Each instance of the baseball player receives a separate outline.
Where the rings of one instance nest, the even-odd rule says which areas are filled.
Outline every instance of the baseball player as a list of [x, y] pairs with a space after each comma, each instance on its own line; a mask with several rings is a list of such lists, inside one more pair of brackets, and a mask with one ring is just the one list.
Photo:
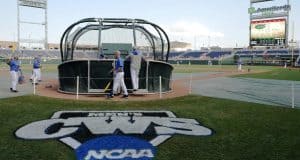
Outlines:
[[120, 57], [121, 53], [120, 51], [117, 51], [113, 54], [115, 54], [115, 58], [114, 71], [113, 88], [112, 92], [108, 95], [108, 98], [113, 98], [114, 96], [114, 94], [116, 94], [119, 87], [121, 86], [122, 90], [124, 93], [123, 98], [128, 98], [128, 94], [126, 86], [124, 80], [124, 63], [122, 58]]
[[238, 71], [242, 71], [242, 61], [240, 57], [238, 60]]
[[133, 91], [137, 91], [139, 88], [139, 74], [141, 66], [141, 62], [143, 58], [142, 54], [135, 49], [134, 49], [130, 55], [129, 54], [128, 58], [130, 61], [130, 68], [131, 78], [133, 89]]
[[39, 82], [41, 82], [41, 68], [40, 70], [41, 66], [41, 63], [40, 58], [36, 57], [35, 56], [33, 63], [33, 74], [32, 72], [31, 80], [36, 83]]
[[19, 92], [17, 91], [18, 77], [18, 73], [20, 68], [20, 64], [18, 60], [18, 57], [15, 57], [13, 58], [7, 63], [10, 67], [11, 84], [11, 86], [10, 91], [13, 92]]

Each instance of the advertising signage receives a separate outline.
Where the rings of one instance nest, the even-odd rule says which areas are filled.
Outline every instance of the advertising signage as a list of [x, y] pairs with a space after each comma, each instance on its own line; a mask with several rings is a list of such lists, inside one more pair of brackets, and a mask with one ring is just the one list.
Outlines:
[[41, 8], [43, 9], [47, 8], [47, 1], [45, 0], [20, 0], [18, 1], [20, 6], [24, 6], [36, 8]]
[[280, 18], [278, 19], [271, 19], [259, 20], [255, 20], [251, 21], [251, 40], [250, 45], [253, 46], [276, 46], [285, 45], [286, 39], [286, 19], [284, 18]]
[[274, 0], [251, 0], [251, 3], [258, 3], [263, 2], [272, 1]]
[[287, 12], [291, 10], [291, 6], [289, 5], [284, 5], [282, 6], [276, 6], [265, 8], [257, 8], [253, 7], [249, 8], [248, 13], [249, 11], [249, 14], [261, 13], [268, 12], [276, 12], [283, 11]]

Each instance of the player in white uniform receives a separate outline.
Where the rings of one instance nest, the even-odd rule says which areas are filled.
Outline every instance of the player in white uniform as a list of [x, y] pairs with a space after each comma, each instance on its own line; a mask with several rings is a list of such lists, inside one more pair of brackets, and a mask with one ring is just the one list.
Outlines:
[[242, 71], [242, 61], [240, 57], [238, 60], [238, 71]]
[[33, 63], [33, 73], [31, 77], [31, 80], [36, 83], [39, 82], [41, 82], [41, 62], [39, 58], [37, 57], [35, 57]]
[[7, 63], [10, 67], [11, 84], [11, 86], [10, 91], [13, 92], [18, 92], [17, 89], [18, 77], [18, 73], [20, 68], [20, 64], [18, 60], [18, 57], [15, 57], [12, 59]]
[[114, 69], [113, 89], [113, 90], [108, 96], [108, 98], [112, 98], [115, 96], [113, 95], [117, 93], [119, 87], [121, 87], [121, 88], [124, 93], [123, 98], [128, 98], [128, 94], [126, 86], [124, 80], [124, 64], [123, 60], [120, 56], [120, 51], [116, 51], [115, 54], [115, 60], [116, 58]]

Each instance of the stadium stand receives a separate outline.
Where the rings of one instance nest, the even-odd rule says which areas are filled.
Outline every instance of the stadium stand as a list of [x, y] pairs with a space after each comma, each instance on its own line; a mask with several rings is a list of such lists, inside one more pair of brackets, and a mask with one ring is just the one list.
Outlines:
[[239, 50], [241, 51], [237, 51], [236, 54], [237, 55], [247, 55], [258, 54], [262, 54], [266, 51], [262, 50], [251, 50], [253, 51], [247, 50]]
[[300, 66], [300, 50], [298, 48], [296, 51], [295, 49], [295, 54], [299, 56], [298, 57], [296, 61], [296, 66]]
[[232, 53], [232, 51], [211, 51], [206, 55], [209, 57], [213, 59], [218, 59], [216, 58], [222, 57], [227, 55], [231, 55]]
[[54, 59], [56, 58], [60, 58], [60, 52], [57, 50], [50, 50], [46, 52], [47, 51], [41, 50], [23, 50], [19, 52], [14, 52], [10, 49], [0, 49], [0, 55], [1, 57], [5, 57], [7, 58], [11, 57], [15, 55], [17, 55], [21, 57], [26, 57], [30, 58], [41, 55], [42, 57], [46, 58], [50, 58]]
[[282, 49], [284, 50], [269, 50], [268, 49], [267, 54], [274, 55], [285, 55], [289, 54], [289, 51], [286, 49]]
[[[233, 50], [210, 50], [190, 51], [182, 52], [184, 51], [175, 52], [177, 51], [170, 52], [169, 56], [171, 60], [192, 60], [190, 59], [197, 60], [207, 60], [212, 59], [217, 60], [221, 57], [225, 57], [230, 58], [231, 55], [237, 55], [241, 57], [250, 59], [256, 57], [262, 61], [266, 58], [269, 60], [286, 60], [290, 59], [292, 55], [291, 50], [285, 49], [268, 49], [264, 50], [260, 49], [255, 50], [243, 49], [237, 50], [231, 49]], [[28, 59], [32, 59], [36, 56], [40, 55], [44, 58], [49, 59], [55, 59], [60, 60], [60, 54], [59, 50], [49, 50], [47, 53], [43, 50], [23, 50], [19, 53], [17, 52], [13, 53], [12, 49], [8, 49], [0, 48], [0, 55], [1, 59], [5, 59], [17, 55], [23, 58]], [[77, 59], [88, 59], [98, 58], [98, 52], [94, 50], [84, 50], [86, 51], [79, 50], [74, 51], [74, 56]], [[294, 55], [297, 61], [295, 62], [299, 67], [300, 65], [299, 49], [298, 48], [294, 50]]]
[[180, 55], [186, 53], [184, 52], [171, 52], [170, 51], [169, 56], [170, 59], [179, 57]]
[[202, 57], [200, 56], [204, 54], [207, 52], [199, 51], [188, 51], [190, 52], [186, 52], [181, 55], [180, 54], [180, 58], [191, 58], [196, 59]]
[[0, 49], [0, 56], [3, 57], [9, 57], [12, 53], [11, 49]]

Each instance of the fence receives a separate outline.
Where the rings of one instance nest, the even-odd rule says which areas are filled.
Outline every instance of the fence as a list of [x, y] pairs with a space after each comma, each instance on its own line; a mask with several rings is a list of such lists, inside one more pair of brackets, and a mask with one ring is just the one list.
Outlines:
[[[61, 92], [73, 94], [105, 94], [111, 91], [112, 90], [113, 82], [113, 78], [109, 77], [102, 78], [90, 77], [83, 77], [78, 76], [74, 77], [59, 77], [59, 82], [61, 83], [62, 82], [66, 84], [64, 85], [60, 85], [60, 86], [65, 88], [59, 88]], [[140, 77], [139, 80], [139, 87], [140, 93], [147, 94], [166, 93], [171, 91], [172, 89], [172, 79], [167, 78], [162, 76], [157, 76], [159, 77]], [[131, 78], [126, 77], [128, 78], [124, 78], [125, 83], [130, 93], [134, 90], [132, 85]], [[151, 82], [152, 84], [149, 83]]]

